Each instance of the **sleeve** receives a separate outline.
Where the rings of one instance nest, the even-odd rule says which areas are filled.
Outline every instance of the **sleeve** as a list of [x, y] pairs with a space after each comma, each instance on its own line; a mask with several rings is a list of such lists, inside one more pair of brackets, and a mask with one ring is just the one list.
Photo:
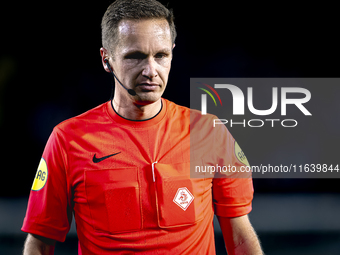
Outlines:
[[218, 132], [215, 133], [214, 146], [214, 153], [216, 156], [215, 160], [220, 167], [224, 167], [229, 170], [225, 173], [216, 173], [213, 179], [213, 201], [215, 214], [218, 216], [227, 217], [237, 217], [248, 214], [252, 210], [253, 186], [251, 172], [244, 172], [245, 166], [249, 164], [243, 152], [228, 130], [224, 125], [218, 125], [219, 127]]
[[30, 193], [27, 209], [22, 228], [21, 230], [25, 232], [42, 236], [48, 238], [56, 240], [61, 242], [65, 241], [66, 235], [70, 228], [72, 217], [70, 198], [70, 190], [68, 186], [66, 171], [67, 156], [62, 146], [62, 139], [55, 128], [50, 136], [43, 153], [43, 155], [37, 170]]

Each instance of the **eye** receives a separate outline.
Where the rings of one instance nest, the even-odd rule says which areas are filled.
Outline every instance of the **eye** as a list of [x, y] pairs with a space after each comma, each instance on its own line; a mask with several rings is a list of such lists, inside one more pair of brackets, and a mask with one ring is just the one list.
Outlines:
[[135, 52], [128, 54], [124, 57], [127, 59], [145, 59], [146, 57], [146, 55], [140, 52]]
[[164, 53], [159, 53], [157, 54], [156, 54], [155, 58], [161, 59], [166, 57], [168, 55]]

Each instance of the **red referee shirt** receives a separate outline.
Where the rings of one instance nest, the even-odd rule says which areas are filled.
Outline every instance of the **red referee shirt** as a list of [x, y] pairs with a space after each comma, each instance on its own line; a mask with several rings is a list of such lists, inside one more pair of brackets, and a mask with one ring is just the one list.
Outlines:
[[[79, 254], [215, 254], [213, 220], [213, 214], [232, 218], [250, 213], [253, 190], [251, 178], [209, 178], [190, 178], [190, 167], [207, 165], [234, 166], [238, 168], [243, 165], [235, 153], [235, 141], [223, 124], [212, 132], [211, 117], [202, 118], [200, 113], [162, 99], [162, 110], [154, 118], [144, 121], [133, 121], [125, 119], [116, 114], [109, 101], [81, 115], [63, 122], [55, 127], [48, 141], [31, 190], [27, 211], [22, 230], [26, 232], [39, 235], [59, 241], [64, 241], [69, 230], [73, 212], [75, 217], [79, 242]], [[197, 129], [200, 135], [190, 138], [190, 118], [192, 135]]]

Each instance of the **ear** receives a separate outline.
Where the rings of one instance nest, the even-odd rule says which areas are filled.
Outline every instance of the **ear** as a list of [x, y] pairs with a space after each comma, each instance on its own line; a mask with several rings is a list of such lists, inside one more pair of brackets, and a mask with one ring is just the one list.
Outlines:
[[107, 49], [106, 49], [103, 47], [101, 47], [100, 50], [101, 57], [103, 68], [104, 66], [105, 71], [110, 73], [110, 71], [107, 66], [105, 62], [104, 63], [104, 59], [106, 59], [110, 60], [110, 59]]

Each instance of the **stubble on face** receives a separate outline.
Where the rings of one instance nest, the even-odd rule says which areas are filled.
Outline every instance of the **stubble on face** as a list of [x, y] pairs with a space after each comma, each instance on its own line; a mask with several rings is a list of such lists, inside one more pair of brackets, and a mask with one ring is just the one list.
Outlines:
[[172, 54], [172, 45], [170, 29], [166, 19], [145, 19], [140, 21], [134, 20], [122, 20], [118, 27], [119, 33], [118, 45], [115, 48], [113, 66], [116, 74], [120, 80], [126, 87], [135, 91], [137, 95], [132, 97], [120, 86], [116, 87], [115, 96], [116, 100], [123, 98], [126, 100], [131, 100], [136, 104], [146, 105], [154, 103], [160, 99], [166, 87], [171, 66]]

